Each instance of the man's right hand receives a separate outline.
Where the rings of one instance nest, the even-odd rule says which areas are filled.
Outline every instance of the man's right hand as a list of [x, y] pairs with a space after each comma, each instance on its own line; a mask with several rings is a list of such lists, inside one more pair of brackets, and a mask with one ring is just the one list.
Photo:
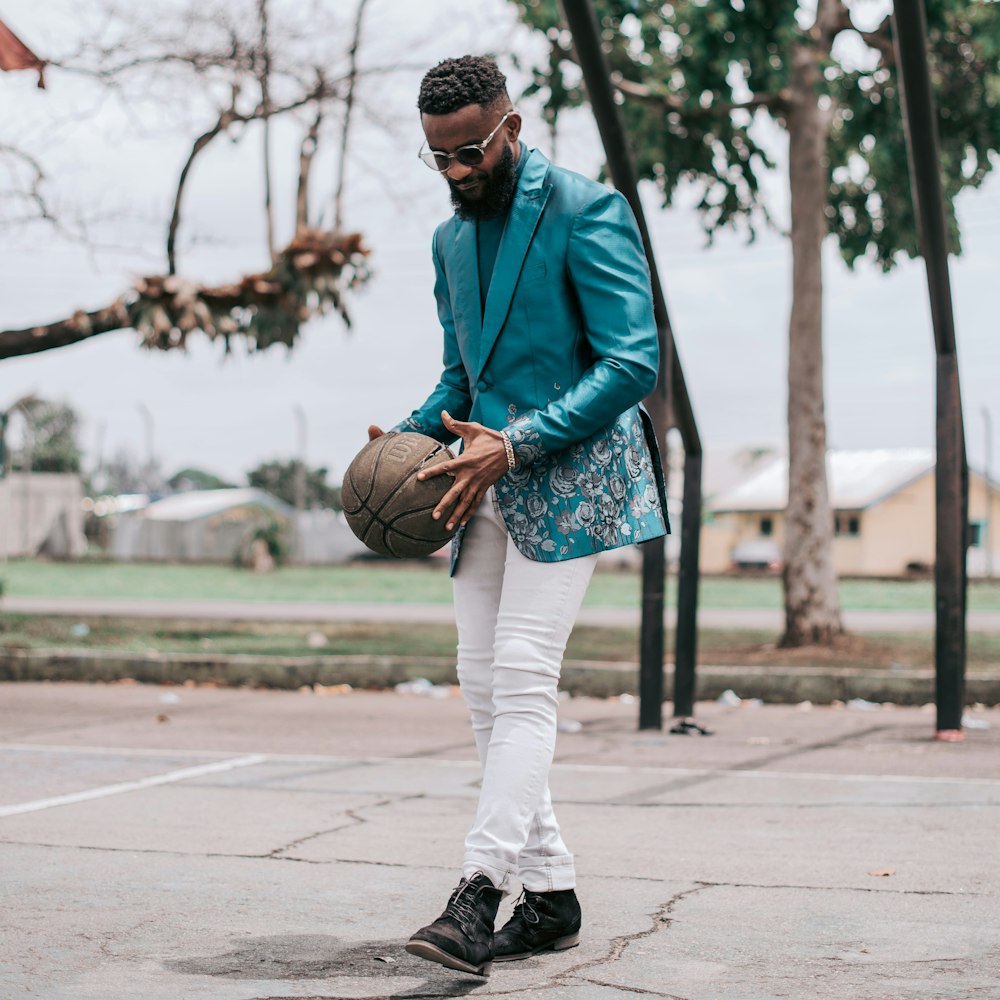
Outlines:
[[369, 441], [373, 441], [385, 433], [376, 425], [370, 425], [368, 428], [368, 435]]

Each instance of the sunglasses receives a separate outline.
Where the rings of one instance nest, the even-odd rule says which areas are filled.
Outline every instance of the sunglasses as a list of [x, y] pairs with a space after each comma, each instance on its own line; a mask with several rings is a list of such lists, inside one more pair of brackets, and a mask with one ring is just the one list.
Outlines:
[[491, 133], [481, 142], [460, 147], [453, 153], [447, 153], [440, 151], [425, 149], [426, 141], [418, 153], [419, 158], [431, 169], [437, 172], [444, 172], [450, 169], [452, 159], [465, 166], [472, 167], [478, 166], [484, 161], [486, 148], [510, 115], [517, 112], [511, 110], [506, 113]]

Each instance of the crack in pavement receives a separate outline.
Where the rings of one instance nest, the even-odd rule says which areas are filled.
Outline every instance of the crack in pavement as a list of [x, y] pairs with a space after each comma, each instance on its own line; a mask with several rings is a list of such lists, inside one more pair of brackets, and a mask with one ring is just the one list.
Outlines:
[[393, 862], [346, 858], [335, 858], [320, 860], [269, 854], [255, 854], [228, 852], [204, 852], [182, 851], [158, 848], [118, 847], [25, 841], [0, 838], [0, 845], [61, 850], [75, 850], [114, 853], [159, 855], [183, 858], [216, 858], [240, 860], [257, 860], [322, 865], [338, 864], [411, 869], [415, 868], [425, 871], [450, 871], [454, 869], [454, 865], [416, 865], [412, 862]]
[[656, 802], [633, 802], [629, 803], [581, 801], [559, 798], [558, 805], [595, 806], [615, 808], [660, 809], [670, 808], [701, 809], [742, 809], [767, 810], [788, 809], [792, 810], [823, 809], [950, 809], [961, 808], [984, 809], [1000, 807], [1000, 801], [952, 801], [935, 803], [898, 801], [890, 802], [860, 802], [849, 800], [840, 800], [817, 803], [773, 802], [706, 802], [684, 801]]
[[755, 772], [766, 774], [766, 767], [777, 762], [822, 750], [836, 748], [850, 741], [892, 728], [891, 724], [880, 724], [843, 735], [837, 738], [797, 745], [793, 748], [751, 758], [728, 766], [724, 772], [708, 772], [676, 778], [669, 781], [644, 787], [625, 794], [608, 802], [613, 805], [634, 805], [653, 796], [698, 786], [730, 776], [733, 771]]
[[657, 997], [665, 998], [665, 1000], [687, 1000], [689, 999], [677, 995], [636, 987], [629, 987], [614, 983], [607, 982], [588, 977], [579, 977], [585, 982], [602, 987], [609, 988], [633, 994], [642, 995], [649, 995]]
[[[158, 848], [116, 847], [101, 845], [86, 845], [0, 839], [0, 845], [9, 846], [20, 846], [53, 849], [90, 851], [115, 853], [161, 855], [185, 858], [225, 858], [251, 860], [271, 860], [271, 854], [255, 854], [228, 852], [199, 852], [174, 850]], [[295, 860], [279, 858], [273, 860]]]
[[[929, 802], [912, 801], [866, 802], [844, 799], [810, 803], [790, 802], [733, 802], [729, 801], [701, 802], [693, 800], [649, 801], [598, 800], [561, 797], [556, 801], [559, 806], [592, 807], [615, 809], [727, 809], [784, 810], [863, 809], [894, 809], [898, 808], [936, 810], [965, 809], [987, 809], [1000, 807], [1000, 800]], [[193, 779], [190, 783], [193, 787], [230, 791], [235, 787], [247, 792], [276, 791], [291, 795], [322, 796], [330, 798], [381, 794], [378, 788], [357, 788], [341, 791], [324, 788], [289, 788], [280, 781], [256, 781], [237, 786], [219, 781]], [[423, 799], [436, 802], [468, 803], [470, 797], [446, 793], [423, 792], [404, 797], [408, 799]], [[481, 784], [481, 777], [463, 783], [463, 787], [477, 792]], [[877, 783], [882, 776], [872, 775], [870, 780]]]
[[[451, 757], [440, 758], [439, 754], [448, 754], [455, 751], [469, 751], [474, 744], [469, 739], [456, 743], [448, 744], [435, 748], [424, 749], [401, 755], [399, 759], [408, 760], [430, 759], [450, 761]], [[471, 763], [478, 762], [469, 758], [464, 758], [458, 763]]]
[[[652, 922], [648, 928], [632, 933], [620, 935], [612, 939], [606, 953], [602, 956], [584, 961], [556, 974], [540, 984], [537, 989], [570, 985], [573, 979], [587, 981], [587, 977], [580, 974], [588, 970], [617, 961], [631, 944], [653, 935], [663, 929], [669, 928], [672, 922], [671, 915], [678, 904], [687, 897], [703, 891], [711, 886], [703, 883], [698, 883], [692, 887], [678, 892], [659, 907], [652, 915]], [[658, 993], [615, 985], [612, 987], [626, 992], [639, 993], [670, 998], [669, 994]], [[602, 983], [598, 985], [611, 985]]]
[[275, 848], [266, 855], [259, 855], [259, 857], [273, 859], [282, 859], [281, 855], [295, 847], [322, 836], [344, 830], [351, 829], [368, 821], [356, 816], [351, 810], [347, 810], [343, 813], [353, 822], [345, 823], [317, 831], [294, 840], [283, 846]]
[[[98, 845], [83, 845], [0, 839], [0, 845], [61, 850], [76, 850], [115, 853], [160, 855], [184, 858], [216, 858], [240, 860], [270, 860], [301, 864], [330, 865], [342, 864], [347, 865], [408, 869], [415, 868], [424, 871], [451, 871], [454, 865], [415, 864], [411, 861], [405, 862], [379, 861], [364, 859], [335, 857], [322, 860], [283, 856], [275, 853], [255, 854], [228, 852], [197, 852], [152, 848], [126, 847], [113, 847]], [[717, 887], [765, 889], [783, 889], [832, 892], [856, 892], [906, 896], [953, 896], [967, 898], [993, 898], [994, 893], [966, 890], [896, 889], [880, 886], [821, 885], [788, 883], [771, 884], [763, 883], [725, 882], [700, 879], [694, 881], [698, 889]], [[648, 876], [587, 874], [586, 879], [590, 881], [661, 883], [665, 879]], [[276, 851], [281, 851], [329, 831], [319, 831]], [[333, 829], [349, 829], [353, 826]]]
[[280, 857], [287, 851], [309, 841], [325, 835], [351, 829], [357, 826], [366, 824], [370, 821], [360, 813], [368, 809], [375, 809], [422, 797], [418, 793], [385, 798], [369, 805], [343, 811], [342, 815], [348, 817], [352, 822], [328, 828], [299, 838], [282, 847], [276, 848], [263, 857], [285, 860], [300, 860], [307, 861], [311, 859], [289, 859]]
[[769, 889], [786, 889], [829, 892], [834, 891], [872, 893], [881, 893], [889, 895], [984, 897], [993, 897], [992, 893], [965, 891], [910, 889], [900, 890], [873, 886], [869, 887], [844, 885], [840, 886], [836, 885], [830, 886], [802, 884], [766, 884], [734, 882], [721, 882], [698, 880], [697, 885], [707, 887], [723, 887]]

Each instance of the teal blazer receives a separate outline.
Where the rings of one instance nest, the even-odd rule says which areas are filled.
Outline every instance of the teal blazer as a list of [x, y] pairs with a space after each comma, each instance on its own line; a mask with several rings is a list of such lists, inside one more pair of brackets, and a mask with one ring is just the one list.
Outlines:
[[[418, 431], [448, 444], [453, 438], [440, 421], [441, 411], [509, 433], [518, 465], [495, 484], [500, 512], [517, 549], [535, 561], [559, 561], [658, 537], [669, 531], [662, 468], [650, 420], [638, 404], [657, 383], [658, 351], [648, 268], [634, 217], [624, 197], [585, 177], [553, 166], [539, 151], [522, 149], [524, 163], [497, 256], [484, 308], [481, 304], [475, 223], [454, 216], [436, 229], [432, 246], [436, 277], [434, 293], [444, 336], [443, 374], [427, 401], [393, 429]], [[461, 549], [461, 531], [453, 546], [452, 571]]]

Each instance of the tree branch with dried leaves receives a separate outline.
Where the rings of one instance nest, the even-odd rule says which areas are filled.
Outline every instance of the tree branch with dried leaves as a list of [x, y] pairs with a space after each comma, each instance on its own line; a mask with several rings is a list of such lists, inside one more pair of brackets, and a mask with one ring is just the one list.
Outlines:
[[310, 229], [300, 231], [267, 272], [247, 275], [232, 284], [208, 287], [175, 275], [152, 275], [139, 279], [130, 290], [104, 308], [87, 312], [80, 310], [56, 322], [0, 332], [0, 359], [27, 355], [77, 343], [102, 334], [131, 328], [140, 334], [142, 347], [162, 350], [185, 349], [189, 335], [196, 332], [223, 343], [228, 354], [236, 337], [243, 340], [249, 352], [261, 351], [280, 343], [291, 349], [299, 337], [301, 325], [313, 316], [335, 311], [350, 325], [350, 317], [343, 297], [346, 290], [368, 279], [367, 251], [360, 234], [333, 234]]
[[[119, 96], [138, 129], [158, 117], [161, 105], [171, 120], [187, 106], [174, 100], [174, 81], [188, 79], [192, 95], [216, 96], [215, 120], [197, 132], [178, 174], [166, 230], [166, 273], [143, 277], [112, 303], [93, 311], [78, 310], [54, 322], [0, 332], [0, 359], [31, 354], [79, 342], [114, 330], [135, 329], [144, 347], [166, 350], [184, 348], [192, 332], [223, 342], [228, 353], [236, 337], [252, 352], [280, 343], [293, 347], [303, 323], [315, 316], [335, 311], [349, 325], [345, 293], [368, 278], [367, 253], [360, 235], [341, 232], [347, 133], [362, 77], [389, 72], [392, 67], [359, 68], [360, 29], [366, 0], [358, 0], [349, 47], [341, 54], [343, 75], [329, 74], [314, 50], [310, 61], [302, 55], [320, 34], [313, 23], [268, 22], [267, 0], [253, 0], [259, 17], [241, 20], [226, 9], [220, 22], [192, 1], [190, 21], [165, 24], [136, 15], [135, 25], [125, 25], [125, 42], [116, 44], [113, 64], [99, 54], [112, 51], [98, 44], [81, 48], [72, 60], [52, 60], [52, 72], [83, 74]], [[209, 286], [179, 274], [178, 253], [184, 206], [195, 165], [221, 134], [233, 134], [235, 126], [266, 128], [271, 119], [306, 111], [312, 115], [301, 140], [295, 207], [295, 236], [285, 249], [271, 255], [271, 268], [223, 286]], [[319, 230], [309, 218], [311, 168], [327, 120], [341, 121], [340, 161], [335, 189], [323, 199], [338, 205], [334, 232]], [[0, 145], [0, 159], [16, 160], [22, 174], [20, 197], [34, 205], [33, 218], [59, 224], [40, 189], [45, 177], [41, 163], [23, 151]], [[342, 115], [329, 113], [337, 103], [344, 105]], [[330, 32], [324, 37], [340, 37], [344, 32]]]

